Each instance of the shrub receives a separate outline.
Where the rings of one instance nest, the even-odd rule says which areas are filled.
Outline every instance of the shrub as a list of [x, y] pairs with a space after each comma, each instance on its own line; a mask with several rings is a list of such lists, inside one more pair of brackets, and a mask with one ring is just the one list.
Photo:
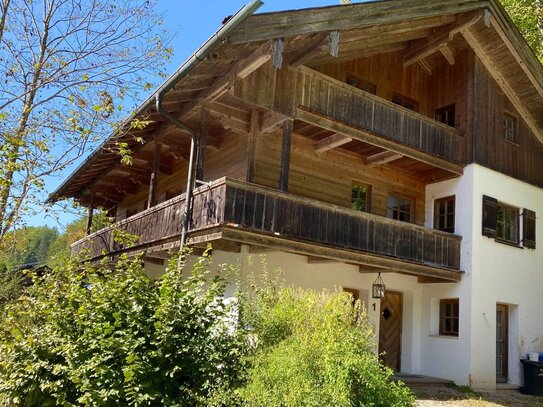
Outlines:
[[97, 268], [72, 262], [56, 268], [37, 282], [15, 303], [8, 306], [6, 320], [0, 331], [0, 402], [15, 406], [87, 405], [92, 406], [185, 406], [206, 405], [206, 400], [217, 386], [228, 387], [237, 378], [243, 341], [237, 337], [239, 331], [232, 329], [230, 308], [223, 300], [226, 268], [220, 267], [218, 273], [211, 275], [208, 256], [198, 259], [186, 276], [178, 271], [177, 259], [173, 259], [165, 276], [158, 282], [151, 281], [145, 274], [140, 259], [121, 258], [112, 271], [105, 264]]
[[261, 289], [252, 289], [253, 294], [242, 301], [242, 322], [252, 330], [254, 349], [249, 358], [245, 385], [239, 388], [228, 397], [229, 402], [245, 406], [408, 406], [413, 404], [413, 397], [403, 383], [390, 382], [391, 370], [380, 365], [374, 350], [373, 331], [359, 302], [353, 307], [350, 296], [345, 293], [320, 293], [289, 288], [277, 288], [268, 285]]

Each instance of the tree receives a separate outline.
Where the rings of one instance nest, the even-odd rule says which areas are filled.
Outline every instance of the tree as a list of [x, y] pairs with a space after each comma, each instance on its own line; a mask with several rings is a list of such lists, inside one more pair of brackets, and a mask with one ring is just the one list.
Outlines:
[[[148, 78], [164, 77], [160, 69], [171, 52], [165, 45], [167, 37], [160, 29], [161, 19], [153, 12], [154, 0], [0, 0], [0, 76], [3, 82], [0, 88], [0, 245], [8, 232], [21, 223], [22, 218], [36, 207], [42, 205], [44, 180], [60, 172], [97, 145], [101, 138], [116, 129], [120, 118], [127, 115], [120, 101], [133, 105], [140, 91], [151, 88]], [[123, 152], [123, 145], [119, 143], [117, 148]]]
[[543, 1], [539, 0], [501, 0], [502, 4], [525, 38], [528, 44], [543, 64]]

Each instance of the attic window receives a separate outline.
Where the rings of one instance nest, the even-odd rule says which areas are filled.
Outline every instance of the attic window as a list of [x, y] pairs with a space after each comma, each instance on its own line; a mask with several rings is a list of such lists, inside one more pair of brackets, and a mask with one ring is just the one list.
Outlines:
[[353, 74], [347, 74], [346, 84], [347, 82], [347, 84], [355, 87], [364, 91], [375, 95], [376, 93], [376, 85], [357, 76]]
[[518, 143], [518, 122], [517, 117], [506, 112], [504, 112], [503, 119], [503, 133], [505, 139], [514, 143]]
[[418, 112], [419, 106], [418, 107], [418, 102], [405, 96], [398, 93], [393, 93], [392, 98], [392, 102], [410, 110]]
[[455, 104], [452, 104], [436, 110], [435, 113], [435, 119], [440, 122], [445, 124], [451, 127], [455, 127]]

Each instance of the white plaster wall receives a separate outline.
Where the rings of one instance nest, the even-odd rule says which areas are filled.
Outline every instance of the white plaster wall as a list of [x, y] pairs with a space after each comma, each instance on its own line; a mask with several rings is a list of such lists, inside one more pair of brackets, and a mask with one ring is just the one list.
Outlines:
[[[496, 303], [509, 304], [509, 383], [522, 384], [521, 366], [518, 360], [530, 350], [543, 352], [543, 296], [541, 292], [543, 285], [543, 248], [540, 240], [536, 250], [523, 249], [502, 244], [482, 236], [482, 195], [488, 195], [512, 206], [534, 210], [540, 218], [543, 213], [543, 190], [473, 163], [466, 168], [462, 177], [428, 186], [426, 193], [426, 226], [433, 227], [433, 200], [456, 194], [456, 218], [455, 233], [462, 236], [461, 268], [465, 273], [460, 284], [428, 284], [423, 288], [422, 329], [430, 333], [422, 338], [422, 371], [426, 374], [454, 379], [457, 384], [468, 384], [477, 389], [496, 389], [495, 373]], [[460, 333], [457, 339], [437, 337], [439, 298], [460, 298]], [[543, 236], [543, 223], [538, 218], [535, 230], [539, 239]], [[441, 368], [448, 359], [448, 369]]]
[[[456, 205], [455, 234], [462, 236], [461, 251], [461, 269], [464, 273], [461, 282], [457, 283], [433, 284], [425, 284], [422, 290], [422, 325], [421, 346], [423, 350], [421, 357], [421, 372], [426, 375], [454, 380], [457, 385], [468, 385], [470, 379], [469, 374], [471, 354], [471, 292], [473, 209], [472, 191], [473, 187], [473, 167], [466, 167], [463, 177], [429, 185], [426, 190], [425, 223], [428, 228], [433, 228], [433, 220], [434, 200], [455, 195]], [[439, 336], [439, 300], [448, 298], [459, 298], [459, 337]]]
[[[543, 226], [541, 219], [543, 212], [543, 190], [480, 166], [473, 165], [474, 186], [473, 193], [473, 245], [472, 308], [471, 312], [472, 334], [472, 355], [471, 368], [472, 386], [476, 388], [495, 388], [495, 342], [496, 322], [495, 311], [496, 303], [510, 304], [509, 337], [509, 382], [519, 384], [521, 379], [519, 357], [530, 351], [543, 352], [543, 241]], [[526, 208], [536, 211], [537, 217], [536, 226], [537, 246], [535, 250], [517, 248], [498, 243], [494, 240], [483, 236], [481, 231], [482, 215], [482, 195], [489, 195], [504, 203], [521, 208]]]

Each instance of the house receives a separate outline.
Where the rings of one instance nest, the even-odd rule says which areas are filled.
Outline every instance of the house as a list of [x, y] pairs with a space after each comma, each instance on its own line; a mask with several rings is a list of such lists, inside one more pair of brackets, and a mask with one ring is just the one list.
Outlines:
[[[309, 288], [343, 287], [365, 303], [370, 321], [374, 324], [384, 363], [398, 371], [444, 378], [479, 389], [495, 389], [498, 383], [523, 384], [520, 360], [528, 351], [543, 351], [543, 248], [536, 244], [536, 236], [542, 236], [543, 188], [543, 68], [497, 0], [393, 0], [272, 13], [253, 14], [262, 2], [254, 0], [230, 19], [137, 110], [136, 117], [150, 122], [144, 129], [126, 126], [123, 132], [107, 139], [53, 194], [51, 200], [73, 198], [90, 209], [102, 207], [115, 214], [118, 224], [89, 235], [72, 245], [75, 252], [87, 248], [93, 258], [143, 251], [149, 273], [161, 273], [168, 250], [179, 248], [180, 241], [198, 248], [211, 243], [219, 261], [247, 263], [249, 256], [265, 251], [269, 267], [282, 267], [287, 282]], [[140, 236], [137, 245], [126, 248], [112, 239], [115, 227]], [[117, 140], [127, 142], [133, 151], [133, 165], [123, 165], [114, 147]], [[385, 284], [384, 298], [373, 298], [376, 281]]]

